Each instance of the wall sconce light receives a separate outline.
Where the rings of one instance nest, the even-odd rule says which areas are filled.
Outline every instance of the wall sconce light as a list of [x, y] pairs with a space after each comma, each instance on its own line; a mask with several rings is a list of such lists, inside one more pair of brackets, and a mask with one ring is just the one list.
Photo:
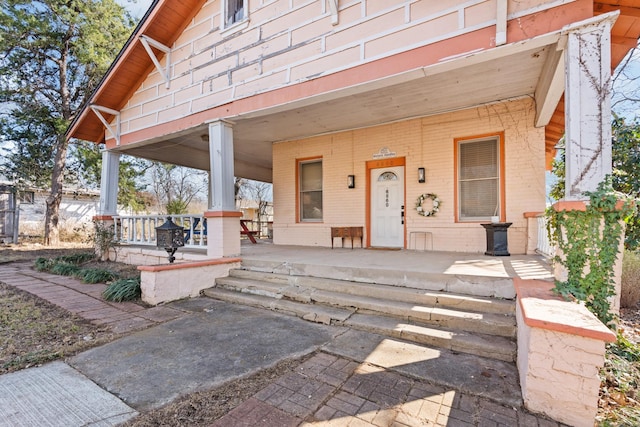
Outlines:
[[421, 183], [425, 183], [425, 169], [424, 167], [420, 167], [419, 169], [418, 167], [418, 182]]
[[348, 188], [351, 189], [355, 188], [355, 176], [353, 175], [348, 175]]

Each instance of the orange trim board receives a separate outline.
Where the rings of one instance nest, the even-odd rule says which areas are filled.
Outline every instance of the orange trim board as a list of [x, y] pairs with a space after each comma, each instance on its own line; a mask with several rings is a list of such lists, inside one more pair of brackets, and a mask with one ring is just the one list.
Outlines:
[[220, 258], [216, 259], [202, 261], [188, 262], [174, 264], [158, 265], [153, 265], [148, 266], [146, 265], [136, 267], [139, 271], [154, 272], [167, 271], [185, 269], [209, 266], [216, 265], [222, 265], [227, 264], [238, 263], [242, 261], [241, 258]]
[[207, 211], [202, 215], [206, 218], [227, 217], [242, 217], [242, 212], [238, 211]]
[[[588, 201], [563, 201], [561, 200], [552, 205], [555, 211], [559, 212], [566, 211], [586, 211], [586, 206], [587, 208]], [[615, 207], [618, 211], [622, 209], [626, 202], [623, 200], [617, 200]]]
[[611, 343], [616, 340], [616, 335], [610, 330], [582, 305], [571, 301], [567, 301], [552, 292], [555, 283], [541, 280], [527, 280], [514, 277], [513, 282], [516, 290], [524, 322], [529, 326], [541, 329], [570, 334]]

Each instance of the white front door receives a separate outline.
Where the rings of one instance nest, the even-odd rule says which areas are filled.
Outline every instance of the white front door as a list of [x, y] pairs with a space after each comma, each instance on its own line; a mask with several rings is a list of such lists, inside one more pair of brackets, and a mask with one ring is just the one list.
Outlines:
[[404, 198], [404, 165], [396, 167], [373, 169], [371, 171], [371, 247], [404, 247], [404, 220], [403, 216]]

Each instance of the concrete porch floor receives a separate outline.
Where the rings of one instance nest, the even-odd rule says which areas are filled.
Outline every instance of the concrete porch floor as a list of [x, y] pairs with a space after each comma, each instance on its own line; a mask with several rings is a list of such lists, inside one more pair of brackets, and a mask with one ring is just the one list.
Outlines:
[[441, 252], [433, 251], [365, 249], [359, 248], [334, 248], [276, 245], [266, 241], [259, 241], [255, 244], [242, 240], [241, 257], [245, 260], [321, 265], [327, 266], [397, 270], [411, 272], [431, 274], [464, 275], [503, 278], [512, 278], [553, 280], [552, 267], [549, 260], [540, 255], [489, 256], [479, 253]]

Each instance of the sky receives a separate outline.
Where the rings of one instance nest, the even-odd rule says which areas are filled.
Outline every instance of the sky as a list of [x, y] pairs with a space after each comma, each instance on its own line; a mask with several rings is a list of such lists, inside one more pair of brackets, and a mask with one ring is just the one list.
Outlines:
[[117, 0], [119, 4], [125, 7], [132, 15], [132, 16], [138, 20], [142, 17], [149, 7], [153, 0]]

